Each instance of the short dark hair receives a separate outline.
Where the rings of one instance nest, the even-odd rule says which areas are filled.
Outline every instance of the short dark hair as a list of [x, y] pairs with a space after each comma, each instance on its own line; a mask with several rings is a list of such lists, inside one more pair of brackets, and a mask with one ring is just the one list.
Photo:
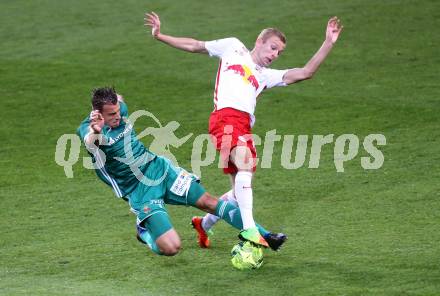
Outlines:
[[117, 99], [117, 94], [114, 88], [112, 87], [104, 87], [102, 88], [95, 88], [92, 92], [92, 106], [94, 110], [97, 110], [102, 111], [104, 105], [106, 104], [110, 104], [114, 105], [117, 104], [118, 98]]

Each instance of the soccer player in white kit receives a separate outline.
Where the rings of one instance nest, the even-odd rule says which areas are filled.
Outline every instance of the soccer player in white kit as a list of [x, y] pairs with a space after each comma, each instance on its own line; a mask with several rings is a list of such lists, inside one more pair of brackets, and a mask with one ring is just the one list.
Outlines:
[[[312, 58], [301, 68], [294, 68], [283, 70], [276, 70], [267, 68], [284, 51], [286, 44], [286, 38], [282, 32], [273, 28], [264, 29], [257, 38], [253, 49], [249, 51], [238, 38], [228, 38], [211, 41], [200, 41], [192, 38], [178, 37], [162, 34], [159, 16], [155, 12], [145, 14], [145, 25], [152, 27], [153, 37], [175, 48], [194, 53], [205, 53], [220, 59], [215, 85], [214, 98], [214, 110], [210, 115], [209, 132], [214, 144], [219, 151], [224, 163], [224, 172], [231, 175], [232, 190], [224, 194], [222, 198], [238, 205], [240, 209], [243, 223], [243, 229], [240, 233], [239, 238], [267, 247], [269, 241], [278, 241], [275, 245], [269, 244], [272, 249], [277, 250], [286, 239], [285, 235], [277, 233], [277, 237], [271, 237], [272, 233], [261, 233], [255, 224], [252, 211], [253, 195], [251, 183], [256, 163], [256, 151], [251, 134], [251, 129], [255, 119], [254, 114], [257, 97], [263, 90], [277, 86], [284, 86], [311, 78], [328, 55], [338, 38], [342, 28], [338, 17], [332, 17], [327, 24], [325, 39], [322, 45]], [[199, 245], [206, 248], [210, 243], [207, 233], [212, 226], [218, 221], [219, 217], [209, 214], [203, 217], [194, 217], [191, 222], [198, 233]]]

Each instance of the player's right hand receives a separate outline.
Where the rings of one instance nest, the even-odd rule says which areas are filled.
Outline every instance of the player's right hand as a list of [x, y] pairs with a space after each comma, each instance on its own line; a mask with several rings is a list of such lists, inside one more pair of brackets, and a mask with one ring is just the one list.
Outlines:
[[102, 129], [104, 125], [104, 119], [101, 113], [97, 110], [93, 110], [90, 114], [90, 128], [96, 133], [101, 133]]
[[328, 22], [326, 32], [326, 40], [330, 41], [333, 45], [336, 42], [343, 28], [343, 27], [340, 22], [339, 18], [335, 16], [336, 17], [332, 17]]
[[160, 33], [160, 27], [161, 25], [159, 16], [154, 12], [150, 12], [152, 13], [147, 13], [145, 14], [144, 23], [145, 26], [149, 26], [152, 28], [151, 31], [152, 36], [156, 38]]

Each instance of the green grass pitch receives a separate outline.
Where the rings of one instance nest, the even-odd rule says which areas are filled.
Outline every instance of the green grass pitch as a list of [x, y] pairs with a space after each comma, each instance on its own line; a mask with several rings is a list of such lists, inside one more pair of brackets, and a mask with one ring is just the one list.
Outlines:
[[[0, 135], [0, 295], [424, 295], [440, 295], [440, 141], [439, 41], [440, 11], [438, 1], [428, 0], [352, 1], [332, 0], [230, 1], [109, 1], [1, 0], [0, 5], [0, 101], [2, 108]], [[165, 123], [175, 120], [182, 124], [176, 132], [179, 137], [206, 133], [218, 59], [178, 51], [153, 40], [143, 24], [143, 13], [153, 10], [160, 14], [164, 33], [207, 40], [236, 36], [250, 48], [262, 27], [275, 26], [284, 31], [288, 39], [287, 49], [272, 67], [283, 68], [302, 66], [322, 44], [327, 19], [335, 14], [341, 18], [345, 28], [333, 51], [312, 80], [288, 87], [270, 90], [259, 98], [254, 132], [261, 136], [273, 128], [281, 135], [327, 135], [356, 134], [360, 140], [371, 133], [384, 134], [387, 145], [379, 147], [386, 159], [379, 170], [363, 170], [360, 157], [369, 155], [361, 148], [356, 157], [344, 165], [345, 173], [337, 173], [333, 161], [333, 144], [323, 146], [319, 168], [284, 169], [280, 164], [281, 144], [276, 142], [271, 169], [258, 169], [254, 183], [254, 211], [256, 219], [270, 229], [287, 233], [290, 239], [280, 253], [265, 251], [265, 265], [257, 271], [242, 272], [234, 270], [229, 261], [229, 251], [237, 241], [235, 230], [223, 223], [216, 226], [212, 249], [202, 250], [197, 247], [194, 233], [189, 224], [191, 216], [202, 213], [192, 208], [168, 206], [173, 223], [181, 236], [183, 249], [177, 257], [157, 257], [135, 240], [134, 215], [129, 213], [127, 205], [114, 197], [113, 193], [79, 162], [73, 166], [74, 178], [68, 179], [54, 160], [56, 142], [61, 135], [73, 132], [90, 110], [89, 99], [91, 88], [113, 84], [125, 97], [130, 110], [149, 110]], [[228, 189], [229, 183], [216, 166], [202, 168], [204, 186], [213, 194], [220, 195]], [[192, 140], [172, 151], [183, 167], [190, 168]], [[136, 128], [139, 132], [151, 123], [144, 119]]]

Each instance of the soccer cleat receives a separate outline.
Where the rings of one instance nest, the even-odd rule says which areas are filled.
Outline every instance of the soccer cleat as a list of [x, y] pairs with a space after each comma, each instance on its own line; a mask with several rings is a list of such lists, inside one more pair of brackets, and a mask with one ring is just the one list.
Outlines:
[[260, 234], [257, 228], [255, 227], [253, 228], [251, 228], [244, 230], [241, 231], [238, 236], [241, 240], [248, 241], [249, 241], [257, 245], [260, 245], [265, 247], [269, 247], [268, 243], [266, 241]]
[[191, 223], [194, 229], [196, 230], [198, 238], [198, 243], [201, 248], [209, 248], [210, 244], [210, 239], [209, 241], [208, 233], [203, 229], [202, 225], [202, 221], [203, 217], [194, 216], [191, 221]]
[[275, 251], [278, 251], [283, 244], [288, 239], [286, 235], [282, 233], [267, 233], [264, 237], [270, 248]]

